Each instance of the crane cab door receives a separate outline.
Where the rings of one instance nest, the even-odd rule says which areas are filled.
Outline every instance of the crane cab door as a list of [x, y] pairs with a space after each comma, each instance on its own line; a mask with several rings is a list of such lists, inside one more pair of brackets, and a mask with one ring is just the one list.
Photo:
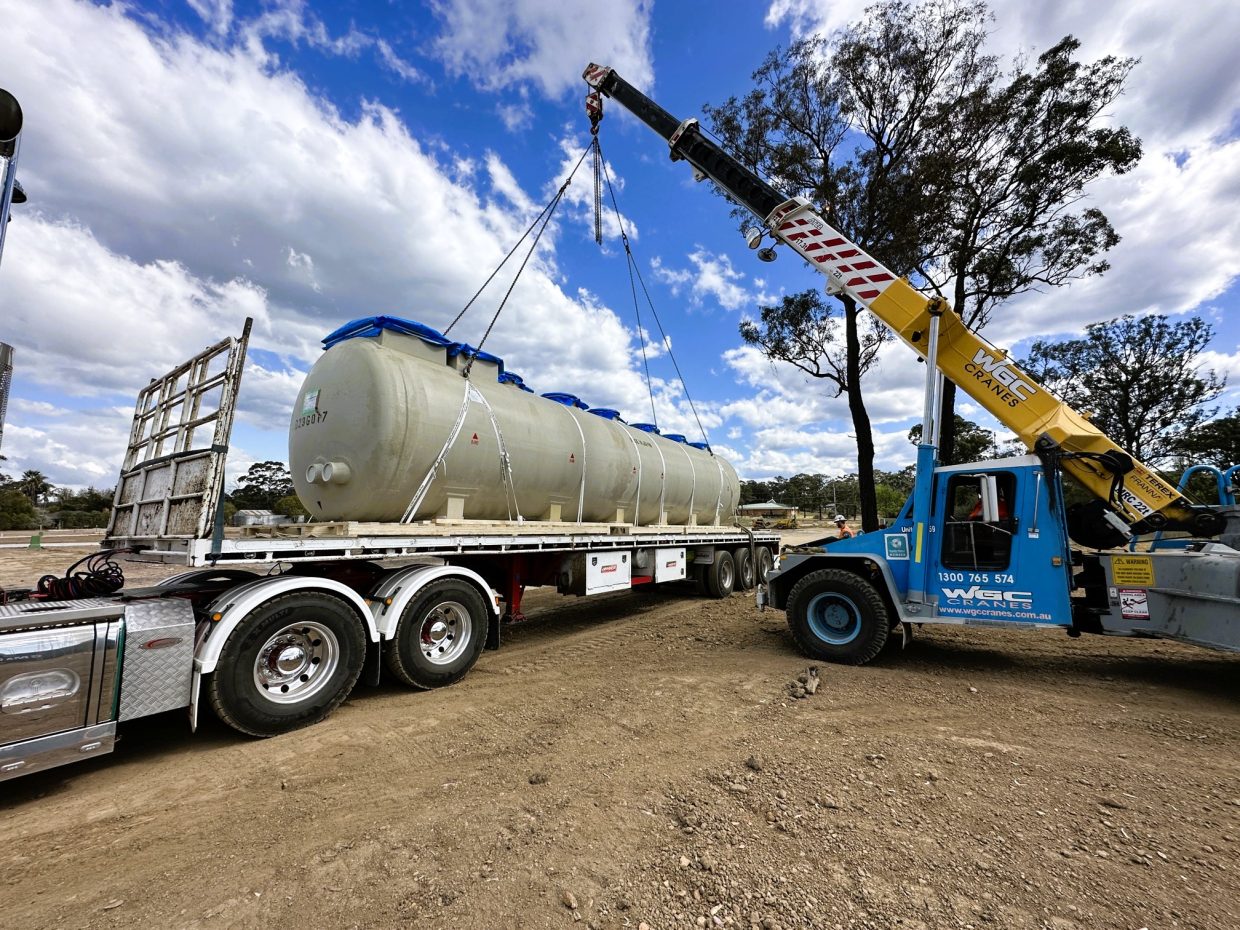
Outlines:
[[1052, 495], [1039, 465], [1031, 457], [1008, 461], [1015, 463], [1007, 467], [980, 468], [977, 464], [936, 469], [935, 491], [935, 541], [932, 545], [934, 562], [927, 590], [940, 622], [1024, 624], [1068, 626], [1072, 620], [1069, 604], [1070, 579], [1063, 534], [1051, 507]]

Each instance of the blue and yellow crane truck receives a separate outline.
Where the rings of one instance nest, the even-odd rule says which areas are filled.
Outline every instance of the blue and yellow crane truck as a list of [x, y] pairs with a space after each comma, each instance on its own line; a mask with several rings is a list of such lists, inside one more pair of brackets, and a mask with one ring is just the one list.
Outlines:
[[[678, 120], [607, 67], [591, 64], [582, 75], [590, 87], [586, 108], [597, 127], [604, 95], [621, 104], [668, 142], [672, 160], [688, 162], [697, 180], [709, 179], [760, 220], [745, 238], [756, 249], [764, 236], [793, 250], [827, 278], [829, 292], [846, 294], [868, 309], [929, 363], [915, 488], [892, 527], [784, 556], [758, 598], [783, 611], [799, 646], [816, 659], [861, 664], [872, 660], [889, 641], [906, 642], [914, 623], [972, 624], [1014, 628], [1061, 627], [1074, 636], [1087, 633], [1165, 638], [1240, 652], [1240, 527], [1237, 507], [1198, 505], [1139, 462], [966, 325], [942, 298], [924, 296], [833, 227], [803, 198], [787, 198], [705, 136], [696, 119]], [[945, 467], [936, 463], [938, 394], [948, 377], [1023, 441], [1030, 455]], [[1067, 508], [1061, 478], [1066, 471], [1095, 497], [1089, 504]], [[1182, 533], [1145, 552], [1128, 545], [1140, 535]], [[1219, 474], [1223, 499], [1230, 492]]]

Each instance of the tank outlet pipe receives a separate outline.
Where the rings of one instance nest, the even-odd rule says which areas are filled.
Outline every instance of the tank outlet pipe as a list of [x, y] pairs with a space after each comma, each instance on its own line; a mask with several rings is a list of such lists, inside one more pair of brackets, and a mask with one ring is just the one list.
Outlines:
[[307, 467], [306, 474], [306, 481], [312, 484], [331, 484], [342, 485], [348, 483], [351, 479], [352, 475], [350, 466], [346, 462], [338, 461], [332, 461], [324, 463], [314, 463]]
[[0, 89], [0, 259], [2, 259], [11, 203], [23, 203], [27, 198], [15, 179], [23, 121], [23, 114], [20, 105], [14, 96], [4, 89]]

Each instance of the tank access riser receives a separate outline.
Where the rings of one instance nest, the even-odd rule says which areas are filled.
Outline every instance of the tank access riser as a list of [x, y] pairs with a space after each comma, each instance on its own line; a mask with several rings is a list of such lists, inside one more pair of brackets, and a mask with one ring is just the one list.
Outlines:
[[543, 529], [532, 523], [506, 525], [487, 523], [472, 531], [462, 526], [399, 524], [371, 524], [384, 530], [353, 535], [225, 538], [217, 547], [211, 540], [163, 537], [117, 537], [104, 540], [104, 547], [138, 549], [129, 559], [199, 567], [253, 563], [294, 561], [381, 560], [449, 556], [463, 553], [496, 555], [529, 552], [561, 552], [650, 548], [660, 546], [743, 546], [752, 542], [779, 551], [779, 535], [774, 533], [753, 533], [737, 527], [695, 526], [637, 527], [593, 524], [571, 532]]

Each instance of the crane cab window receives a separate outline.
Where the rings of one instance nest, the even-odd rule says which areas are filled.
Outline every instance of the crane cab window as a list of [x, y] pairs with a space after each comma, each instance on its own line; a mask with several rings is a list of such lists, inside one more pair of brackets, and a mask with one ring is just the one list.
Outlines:
[[979, 475], [953, 475], [949, 478], [946, 498], [944, 535], [941, 561], [945, 568], [1001, 570], [1009, 567], [1015, 522], [1012, 512], [1015, 496], [1015, 476], [1009, 472], [996, 472], [995, 476], [998, 490], [998, 521], [987, 524], [983, 518], [981, 479]]

